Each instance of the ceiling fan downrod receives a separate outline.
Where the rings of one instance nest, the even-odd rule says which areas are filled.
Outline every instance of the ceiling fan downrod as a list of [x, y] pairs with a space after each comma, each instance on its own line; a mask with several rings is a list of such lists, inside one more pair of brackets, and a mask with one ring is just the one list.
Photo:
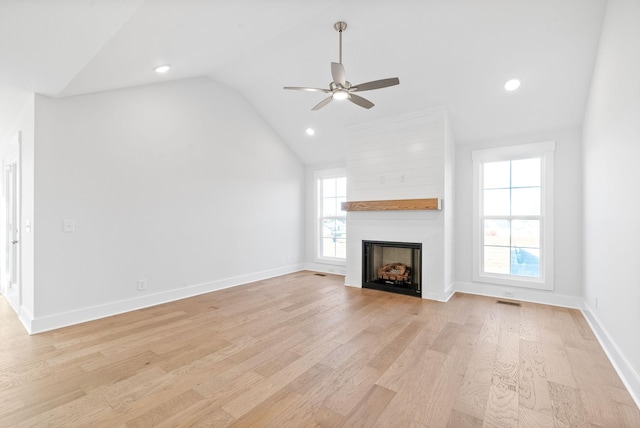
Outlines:
[[339, 62], [341, 65], [342, 61], [342, 33], [347, 27], [347, 23], [343, 21], [339, 21], [334, 24], [334, 29], [339, 32]]

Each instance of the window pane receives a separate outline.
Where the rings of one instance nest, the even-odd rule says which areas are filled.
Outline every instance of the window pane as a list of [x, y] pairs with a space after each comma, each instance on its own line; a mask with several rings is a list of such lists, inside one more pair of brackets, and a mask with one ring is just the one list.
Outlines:
[[344, 239], [337, 239], [335, 242], [335, 248], [336, 254], [335, 252], [335, 257], [344, 258], [346, 258], [346, 240]]
[[511, 252], [511, 275], [534, 277], [540, 278], [540, 268], [539, 263], [540, 253], [540, 249], [522, 248], [513, 248]]
[[516, 160], [512, 161], [512, 166], [511, 187], [539, 187], [541, 184], [540, 176], [541, 170], [541, 159], [539, 158]]
[[336, 243], [333, 239], [329, 238], [323, 238], [322, 252], [322, 256], [325, 257], [335, 257], [336, 255]]
[[337, 218], [335, 221], [335, 226], [334, 230], [333, 237], [337, 239], [346, 239], [346, 219], [342, 218]]
[[510, 247], [510, 225], [508, 220], [484, 220], [484, 245], [503, 246]]
[[501, 189], [499, 190], [484, 190], [484, 215], [510, 215], [510, 189]]
[[485, 189], [500, 188], [510, 188], [510, 161], [505, 161], [503, 162], [492, 162], [484, 164], [484, 179], [483, 181]]
[[540, 215], [540, 187], [535, 187], [533, 188], [524, 188], [512, 189], [511, 194], [512, 201], [511, 212], [512, 215]]
[[335, 219], [323, 219], [322, 222], [322, 236], [325, 237], [331, 238], [335, 238], [336, 234], [337, 225]]
[[346, 196], [347, 192], [347, 182], [346, 177], [336, 178], [336, 185], [337, 187], [336, 192], [336, 196]]
[[318, 210], [317, 215], [320, 221], [319, 233], [317, 238], [318, 248], [317, 257], [337, 258], [346, 259], [346, 212], [342, 211], [341, 203], [346, 202], [347, 181], [345, 176], [335, 177], [336, 170], [326, 170], [326, 176], [322, 176], [322, 173], [318, 174], [317, 184]]
[[335, 216], [337, 215], [336, 206], [336, 199], [334, 198], [323, 198], [323, 202], [322, 200], [323, 206], [323, 216]]
[[322, 196], [325, 197], [332, 197], [336, 196], [336, 180], [335, 178], [331, 178], [329, 179], [323, 179], [323, 183]]
[[513, 220], [511, 224], [512, 246], [519, 247], [540, 248], [540, 224], [539, 220]]
[[484, 272], [488, 273], [509, 274], [510, 272], [510, 249], [507, 247], [498, 247], [484, 246]]

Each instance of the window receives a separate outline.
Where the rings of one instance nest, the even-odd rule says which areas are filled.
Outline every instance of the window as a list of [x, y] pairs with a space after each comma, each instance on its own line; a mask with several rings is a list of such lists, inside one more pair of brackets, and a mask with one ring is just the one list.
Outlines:
[[344, 262], [346, 258], [346, 212], [341, 210], [341, 204], [346, 201], [346, 174], [342, 168], [337, 170], [316, 171], [318, 232], [317, 235], [317, 258], [326, 261]]
[[549, 290], [553, 289], [553, 154], [555, 147], [554, 142], [547, 142], [474, 151], [474, 280], [484, 282]]

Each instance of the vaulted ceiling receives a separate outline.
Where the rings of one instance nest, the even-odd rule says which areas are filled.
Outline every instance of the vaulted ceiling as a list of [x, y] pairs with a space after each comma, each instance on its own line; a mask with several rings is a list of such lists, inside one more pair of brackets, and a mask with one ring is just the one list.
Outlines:
[[[239, 91], [306, 165], [343, 161], [350, 125], [443, 105], [448, 108], [455, 140], [462, 143], [578, 126], [582, 121], [607, 1], [603, 0], [276, 0], [3, 0], [0, 4], [0, 129], [10, 121], [22, 94], [35, 92], [56, 98], [205, 75]], [[338, 61], [338, 34], [332, 26], [341, 19], [349, 24], [343, 36], [343, 60], [348, 80], [355, 84], [388, 77], [399, 77], [400, 85], [361, 94], [376, 104], [370, 111], [347, 102], [333, 102], [319, 111], [310, 111], [326, 94], [283, 90], [283, 86], [327, 87], [331, 80], [330, 63]], [[523, 82], [516, 92], [505, 92], [503, 84], [514, 76]], [[172, 64], [170, 72], [160, 75], [152, 70], [160, 64]], [[310, 138], [303, 130], [312, 126], [317, 134]]]

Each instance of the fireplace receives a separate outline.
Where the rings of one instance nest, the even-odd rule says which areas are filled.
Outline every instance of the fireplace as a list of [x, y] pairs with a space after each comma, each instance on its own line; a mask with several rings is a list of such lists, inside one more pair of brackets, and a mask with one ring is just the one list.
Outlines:
[[422, 275], [421, 260], [422, 244], [418, 243], [378, 241], [362, 241], [362, 282], [363, 288], [367, 288], [421, 297], [422, 293], [421, 280]]

